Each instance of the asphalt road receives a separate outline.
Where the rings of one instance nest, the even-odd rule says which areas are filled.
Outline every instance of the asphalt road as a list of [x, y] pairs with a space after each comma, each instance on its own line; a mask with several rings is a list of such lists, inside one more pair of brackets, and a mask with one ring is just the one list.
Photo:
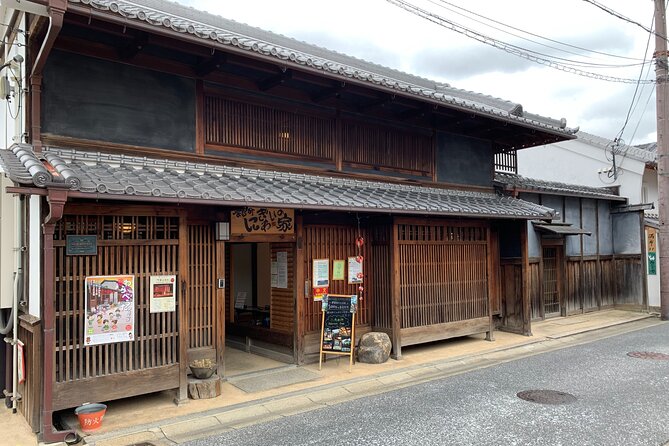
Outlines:
[[[413, 445], [630, 445], [661, 445], [669, 441], [669, 361], [640, 359], [627, 356], [630, 351], [645, 351], [669, 354], [669, 322], [661, 325], [586, 344], [534, 356], [479, 370], [333, 406], [188, 443], [189, 446], [216, 445]], [[570, 393], [578, 399], [574, 403], [563, 405], [545, 405], [525, 401], [515, 396], [518, 392], [531, 389], [547, 389]]]

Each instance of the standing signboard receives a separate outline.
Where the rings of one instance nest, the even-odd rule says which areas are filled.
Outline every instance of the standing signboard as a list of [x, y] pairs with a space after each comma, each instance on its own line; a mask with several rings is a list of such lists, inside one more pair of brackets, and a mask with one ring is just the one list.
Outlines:
[[322, 366], [323, 355], [328, 354], [344, 356], [349, 356], [349, 373], [353, 362], [355, 338], [355, 313], [357, 309], [357, 295], [342, 295], [328, 294], [323, 297], [322, 304], [322, 318], [320, 344], [319, 371]]

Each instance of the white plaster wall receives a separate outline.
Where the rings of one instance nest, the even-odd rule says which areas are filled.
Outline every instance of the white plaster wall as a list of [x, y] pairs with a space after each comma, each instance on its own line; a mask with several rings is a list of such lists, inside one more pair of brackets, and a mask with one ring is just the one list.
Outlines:
[[574, 140], [518, 150], [518, 173], [526, 177], [588, 186], [599, 187], [620, 186], [620, 196], [626, 196], [631, 204], [640, 203], [642, 181], [645, 165], [640, 161], [626, 157], [618, 156], [617, 161], [620, 174], [617, 180], [609, 179], [606, 174], [598, 174], [599, 169], [607, 169], [611, 167], [611, 163], [606, 157], [606, 152], [601, 148], [583, 141]]

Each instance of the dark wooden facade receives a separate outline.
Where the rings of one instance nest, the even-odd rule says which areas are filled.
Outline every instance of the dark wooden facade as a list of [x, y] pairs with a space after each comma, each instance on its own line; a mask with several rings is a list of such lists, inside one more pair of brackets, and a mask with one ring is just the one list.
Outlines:
[[[360, 295], [356, 334], [382, 330], [392, 337], [395, 358], [401, 358], [401, 347], [476, 333], [492, 334], [495, 326], [529, 335], [535, 264], [529, 257], [525, 221], [463, 216], [387, 215], [334, 209], [323, 212], [295, 209], [294, 235], [234, 237], [227, 241], [215, 240], [215, 223], [229, 221], [232, 207], [182, 204], [177, 196], [171, 203], [152, 201], [150, 196], [107, 201], [94, 193], [61, 198], [62, 215], [53, 212], [55, 202], [48, 191], [43, 202], [48, 221], [45, 246], [44, 339], [39, 339], [39, 323], [23, 327], [27, 349], [35, 365], [44, 351], [46, 384], [40, 392], [40, 378], [29, 374], [22, 410], [34, 425], [40, 394], [46, 399], [41, 428], [49, 431], [51, 412], [95, 400], [102, 401], [175, 388], [177, 402], [185, 399], [188, 361], [207, 357], [217, 362], [219, 375], [223, 377], [225, 340], [252, 339], [264, 348], [269, 344], [298, 364], [317, 359], [321, 311], [310, 292], [313, 259], [342, 259], [362, 254], [364, 261], [363, 291], [345, 281], [331, 281], [330, 293]], [[349, 178], [492, 192], [495, 160], [513, 171], [515, 160], [513, 149], [565, 138], [454, 108], [425, 103], [415, 97], [282, 66], [258, 57], [208, 48], [176, 35], [153, 34], [97, 12], [89, 18], [79, 6], [69, 13], [45, 63], [43, 81], [33, 97], [33, 144], [38, 149], [48, 145], [93, 151], [303, 173], [327, 174]], [[88, 275], [134, 274], [137, 288], [136, 337], [130, 342], [92, 346], [82, 345], [85, 307], [82, 282]], [[287, 255], [287, 287], [270, 287], [269, 314], [255, 304], [250, 316], [237, 306], [234, 279], [234, 244], [269, 244], [269, 259], [275, 262], [279, 253]], [[154, 274], [176, 274], [178, 295], [176, 312], [149, 313], [148, 280]], [[96, 235], [97, 256], [69, 256], [65, 254], [66, 235]], [[47, 29], [35, 18], [36, 45]], [[359, 251], [354, 243], [361, 236], [366, 241]]]

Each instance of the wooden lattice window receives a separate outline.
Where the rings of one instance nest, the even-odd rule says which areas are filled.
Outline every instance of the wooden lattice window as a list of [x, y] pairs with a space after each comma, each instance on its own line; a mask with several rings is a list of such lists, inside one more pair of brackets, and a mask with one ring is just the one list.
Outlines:
[[277, 109], [271, 107], [239, 102], [215, 96], [205, 96], [204, 121], [205, 145], [233, 147], [325, 160], [334, 160], [335, 120], [296, 112]]
[[378, 126], [348, 122], [342, 124], [342, 146], [344, 162], [355, 165], [378, 167], [384, 167], [390, 169], [398, 169], [421, 175], [431, 174], [433, 161], [433, 150], [432, 137], [388, 127]]
[[498, 152], [494, 156], [494, 165], [495, 171], [512, 173], [517, 174], [517, 151], [514, 149], [511, 150]]

